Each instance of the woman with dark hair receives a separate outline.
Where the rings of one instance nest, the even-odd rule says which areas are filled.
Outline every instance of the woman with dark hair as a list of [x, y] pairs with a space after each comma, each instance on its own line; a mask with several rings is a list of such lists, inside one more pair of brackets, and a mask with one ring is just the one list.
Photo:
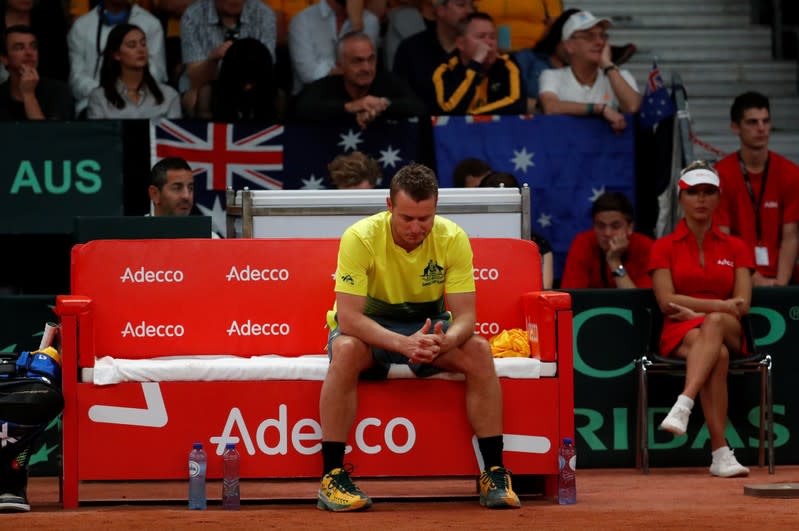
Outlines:
[[216, 81], [199, 89], [191, 89], [183, 95], [183, 107], [187, 116], [223, 122], [247, 121], [278, 122], [277, 100], [278, 96], [277, 81], [274, 75], [273, 60], [268, 48], [254, 38], [245, 38], [234, 41], [224, 56]]
[[137, 26], [129, 24], [119, 24], [113, 28], [109, 34], [103, 54], [103, 59], [100, 74], [100, 85], [90, 93], [87, 114], [88, 119], [134, 119], [181, 118], [179, 94], [167, 85], [157, 82], [150, 72], [148, 64], [148, 51], [145, 33]]
[[[0, 35], [4, 35], [6, 29], [12, 26], [21, 25], [31, 27], [37, 40], [39, 53], [39, 61], [37, 71], [40, 77], [67, 82], [70, 68], [67, 43], [67, 37], [68, 26], [63, 7], [60, 0], [0, 0]], [[7, 79], [7, 73], [0, 65], [0, 81]]]

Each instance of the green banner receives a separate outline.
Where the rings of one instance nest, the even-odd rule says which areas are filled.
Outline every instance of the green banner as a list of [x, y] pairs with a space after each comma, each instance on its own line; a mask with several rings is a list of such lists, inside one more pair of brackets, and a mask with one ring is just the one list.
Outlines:
[[121, 121], [91, 121], [69, 123], [48, 122], [0, 123], [0, 142], [3, 146], [0, 168], [0, 234], [59, 234], [72, 233], [74, 216], [122, 215], [123, 173]]
[[[634, 467], [635, 461], [637, 383], [633, 360], [641, 355], [647, 342], [647, 308], [658, 312], [652, 290], [571, 290], [574, 313], [575, 428], [580, 462], [582, 467]], [[799, 287], [785, 288], [758, 288], [753, 291], [752, 315], [753, 331], [757, 345], [771, 353], [773, 360], [773, 372], [776, 464], [794, 464], [799, 462], [799, 445], [792, 440], [791, 432], [799, 432], [799, 418], [789, 411], [799, 395], [793, 380], [799, 369], [799, 359], [795, 354], [795, 347], [799, 342]], [[710, 466], [710, 444], [699, 401], [693, 411], [687, 433], [679, 438], [656, 428], [684, 387], [684, 376], [649, 375], [649, 445], [651, 466]], [[742, 464], [753, 465], [757, 464], [759, 406], [759, 378], [757, 374], [731, 375], [728, 379], [729, 406], [726, 439]]]

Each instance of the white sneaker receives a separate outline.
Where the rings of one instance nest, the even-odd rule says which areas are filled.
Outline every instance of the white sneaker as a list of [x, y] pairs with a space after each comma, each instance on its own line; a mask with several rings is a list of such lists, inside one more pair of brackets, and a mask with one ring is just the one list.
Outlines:
[[732, 477], [744, 477], [749, 475], [749, 469], [738, 462], [734, 455], [734, 451], [730, 450], [718, 459], [713, 461], [710, 467], [710, 472], [713, 476], [729, 478]]
[[686, 431], [691, 410], [686, 407], [679, 404], [675, 404], [660, 425], [660, 428], [679, 436], [685, 434]]

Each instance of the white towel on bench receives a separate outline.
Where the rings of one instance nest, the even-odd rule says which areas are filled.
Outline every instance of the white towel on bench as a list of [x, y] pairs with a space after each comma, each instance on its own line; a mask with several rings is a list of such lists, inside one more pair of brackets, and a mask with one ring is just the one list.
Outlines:
[[[310, 355], [295, 357], [268, 355], [246, 358], [235, 356], [208, 356], [167, 357], [148, 359], [118, 359], [108, 356], [96, 359], [91, 379], [95, 385], [107, 385], [125, 382], [201, 381], [318, 380], [324, 380], [329, 363], [326, 355]], [[499, 377], [522, 379], [538, 379], [541, 375], [541, 360], [529, 358], [495, 358], [495, 366]], [[392, 365], [387, 378], [415, 378], [409, 367], [402, 365]], [[464, 375], [455, 373], [439, 373], [430, 378], [453, 380], [462, 380]]]

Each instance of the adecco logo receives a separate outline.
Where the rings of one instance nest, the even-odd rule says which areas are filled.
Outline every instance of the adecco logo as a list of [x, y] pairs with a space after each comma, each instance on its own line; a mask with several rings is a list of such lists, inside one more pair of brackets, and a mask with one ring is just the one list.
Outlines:
[[473, 268], [473, 276], [474, 280], [498, 280], [500, 275], [498, 269], [494, 268]]
[[483, 322], [477, 322], [475, 325], [475, 332], [481, 335], [497, 335], [500, 331], [500, 326], [498, 323], [494, 322], [487, 323]]
[[131, 322], [128, 322], [121, 332], [123, 338], [130, 336], [138, 338], [153, 337], [181, 337], [185, 334], [185, 330], [183, 326], [179, 324], [161, 324], [157, 325], [149, 324], [142, 320], [140, 324], [135, 325]]
[[279, 335], [286, 336], [290, 334], [290, 325], [286, 323], [253, 323], [249, 319], [245, 322], [240, 324], [234, 320], [227, 330], [228, 336], [236, 335], [241, 336], [255, 336], [259, 335], [268, 336]]
[[133, 283], [181, 283], [184, 279], [184, 273], [180, 270], [146, 270], [143, 266], [135, 271], [131, 268], [127, 267], [120, 279], [122, 283], [130, 282]]
[[[258, 425], [255, 434], [255, 443], [262, 453], [268, 455], [286, 455], [289, 450], [289, 434], [292, 449], [301, 455], [313, 455], [321, 450], [322, 431], [319, 422], [310, 418], [301, 418], [289, 429], [287, 404], [280, 404], [278, 410], [278, 418], [267, 418]], [[384, 445], [390, 453], [401, 454], [409, 452], [416, 443], [416, 432], [414, 424], [406, 417], [396, 417], [386, 422], [382, 430], [383, 421], [375, 417], [366, 417], [355, 424], [355, 441], [358, 449], [367, 454], [377, 454], [383, 452]], [[217, 454], [221, 454], [227, 442], [236, 443], [241, 439], [249, 455], [255, 455], [255, 446], [246, 423], [239, 409], [234, 407], [230, 411], [221, 435], [211, 437], [210, 442], [217, 445]], [[267, 441], [267, 436], [270, 431], [275, 433], [269, 438], [276, 443], [270, 445]], [[347, 446], [346, 453], [352, 452], [352, 446]], [[237, 432], [240, 434], [240, 439], [232, 434]]]
[[237, 281], [287, 281], [290, 276], [289, 270], [285, 268], [281, 269], [265, 268], [261, 269], [253, 268], [249, 265], [240, 269], [235, 266], [232, 267], [226, 278], [228, 282]]

